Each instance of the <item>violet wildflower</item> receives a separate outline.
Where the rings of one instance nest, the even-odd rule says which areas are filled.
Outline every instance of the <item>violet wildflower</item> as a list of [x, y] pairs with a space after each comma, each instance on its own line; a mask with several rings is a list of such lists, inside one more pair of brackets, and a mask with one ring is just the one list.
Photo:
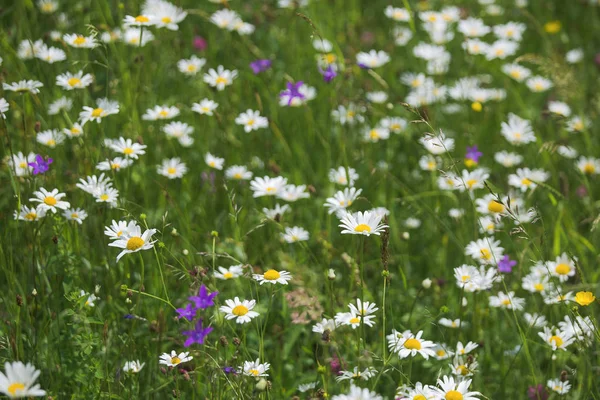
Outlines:
[[328, 83], [332, 81], [337, 75], [337, 73], [333, 67], [332, 65], [328, 65], [326, 69], [322, 70], [319, 66], [319, 72], [323, 75], [324, 81]]
[[259, 59], [250, 63], [250, 67], [253, 71], [254, 74], [259, 74], [257, 73], [263, 72], [271, 68], [272, 63], [271, 60], [265, 59]]
[[184, 318], [190, 321], [195, 317], [197, 309], [196, 309], [192, 303], [188, 303], [184, 308], [180, 308], [176, 309], [176, 311], [179, 315], [178, 314], [178, 318]]
[[288, 100], [287, 105], [289, 106], [291, 105], [294, 98], [298, 98], [298, 99], [302, 100], [306, 97], [301, 93], [299, 91], [300, 87], [303, 85], [303, 81], [299, 81], [295, 83], [288, 82], [287, 85], [287, 89], [281, 92], [279, 96], [282, 97], [288, 97]]
[[518, 263], [514, 260], [510, 260], [509, 256], [508, 255], [504, 255], [504, 256], [498, 263], [498, 268], [500, 272], [505, 273], [511, 273], [512, 271], [512, 267], [513, 267]]
[[196, 327], [192, 330], [182, 332], [184, 336], [188, 336], [187, 340], [184, 343], [184, 347], [188, 347], [195, 343], [199, 344], [203, 344], [206, 337], [211, 331], [212, 333], [213, 328], [209, 326], [205, 328], [202, 326], [203, 322], [202, 319], [199, 319], [195, 326]]
[[228, 366], [224, 367], [221, 369], [227, 374], [237, 374], [237, 373], [234, 367]]
[[53, 162], [53, 158], [48, 157], [46, 161], [40, 154], [36, 155], [35, 162], [31, 162], [27, 165], [33, 168], [33, 172], [32, 172], [34, 175], [46, 173], [49, 169], [49, 165]]
[[528, 398], [532, 400], [547, 400], [549, 397], [549, 395], [542, 384], [539, 384], [535, 386], [530, 386], [528, 389]]
[[214, 302], [213, 301], [214, 297], [218, 294], [218, 291], [212, 292], [213, 293], [208, 293], [206, 286], [203, 284], [200, 288], [197, 296], [193, 296], [189, 297], [189, 300], [195, 303], [196, 309], [205, 309], [214, 306]]
[[483, 153], [478, 150], [478, 147], [479, 146], [475, 145], [471, 147], [467, 147], [465, 158], [465, 165], [468, 167], [472, 167], [476, 165], [479, 161], [479, 160], [483, 155]]
[[207, 42], [203, 37], [199, 36], [195, 36], [193, 40], [193, 45], [195, 49], [201, 51], [205, 50], [207, 46]]

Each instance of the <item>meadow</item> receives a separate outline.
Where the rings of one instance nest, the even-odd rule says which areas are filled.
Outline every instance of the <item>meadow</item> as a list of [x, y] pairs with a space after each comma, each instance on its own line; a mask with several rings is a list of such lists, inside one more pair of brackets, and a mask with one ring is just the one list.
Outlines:
[[599, 261], [600, 87], [600, 3], [596, 0], [549, 1], [527, 0], [202, 0], [106, 0], [25, 0], [0, 2], [0, 82], [0, 232], [0, 393], [10, 398], [85, 399], [315, 399], [351, 400], [600, 399]]

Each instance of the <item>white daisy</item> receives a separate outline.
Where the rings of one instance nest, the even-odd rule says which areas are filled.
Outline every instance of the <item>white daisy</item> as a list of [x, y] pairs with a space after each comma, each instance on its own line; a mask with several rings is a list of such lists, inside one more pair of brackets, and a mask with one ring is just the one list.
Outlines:
[[220, 307], [219, 310], [225, 313], [225, 318], [229, 320], [231, 319], [235, 319], [237, 323], [241, 324], [250, 322], [250, 320], [256, 317], [260, 314], [252, 310], [256, 304], [256, 300], [246, 300], [240, 301], [238, 297], [235, 297], [233, 300], [229, 299], [225, 300], [226, 305]]
[[67, 195], [63, 193], [60, 193], [58, 189], [53, 189], [52, 191], [48, 191], [44, 188], [42, 186], [39, 190], [34, 192], [33, 195], [34, 197], [28, 200], [35, 202], [40, 203], [39, 207], [45, 211], [51, 211], [52, 213], [56, 213], [58, 209], [65, 210], [70, 207], [70, 203], [66, 201], [61, 200]]
[[286, 271], [277, 271], [273, 269], [270, 269], [262, 274], [253, 274], [253, 279], [259, 282], [261, 284], [266, 283], [287, 285], [289, 280], [291, 280], [292, 277], [290, 273]]

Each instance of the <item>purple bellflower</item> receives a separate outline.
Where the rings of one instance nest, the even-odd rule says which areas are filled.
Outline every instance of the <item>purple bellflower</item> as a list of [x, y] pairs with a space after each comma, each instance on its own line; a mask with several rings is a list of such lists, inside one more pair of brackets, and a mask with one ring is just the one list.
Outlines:
[[33, 174], [35, 175], [39, 174], [43, 174], [49, 170], [49, 165], [53, 162], [53, 158], [48, 157], [46, 161], [42, 156], [38, 154], [36, 157], [35, 162], [28, 163], [29, 166], [33, 168]]

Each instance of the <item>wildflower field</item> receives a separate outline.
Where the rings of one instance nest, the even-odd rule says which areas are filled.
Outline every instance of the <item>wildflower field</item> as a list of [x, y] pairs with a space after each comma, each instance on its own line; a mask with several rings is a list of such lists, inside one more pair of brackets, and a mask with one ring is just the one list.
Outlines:
[[600, 399], [599, 260], [600, 180], [600, 3], [596, 0], [547, 1], [535, 0], [171, 0], [18, 0], [0, 4], [0, 158], [0, 270], [0, 393], [10, 398], [87, 399], [357, 399], [450, 400], [501, 399]]

